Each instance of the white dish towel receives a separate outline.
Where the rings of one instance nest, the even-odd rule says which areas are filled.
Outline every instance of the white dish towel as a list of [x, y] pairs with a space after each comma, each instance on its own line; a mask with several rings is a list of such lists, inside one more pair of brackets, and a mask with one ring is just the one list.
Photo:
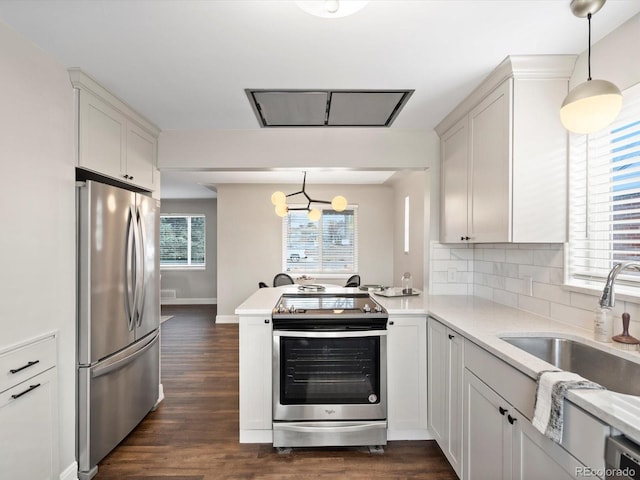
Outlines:
[[573, 389], [604, 389], [599, 384], [589, 381], [578, 375], [571, 372], [551, 370], [540, 371], [537, 380], [536, 398], [534, 408], [534, 417], [532, 422], [534, 427], [543, 434], [557, 443], [561, 443], [562, 439], [563, 425], [563, 409], [564, 399], [568, 390]]

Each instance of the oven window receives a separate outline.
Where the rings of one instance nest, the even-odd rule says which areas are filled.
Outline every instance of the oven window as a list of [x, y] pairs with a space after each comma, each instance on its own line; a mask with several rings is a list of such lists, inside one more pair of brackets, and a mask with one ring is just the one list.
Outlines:
[[280, 337], [280, 403], [284, 405], [317, 404], [376, 404], [380, 402], [380, 336], [365, 337], [335, 338], [310, 338]]

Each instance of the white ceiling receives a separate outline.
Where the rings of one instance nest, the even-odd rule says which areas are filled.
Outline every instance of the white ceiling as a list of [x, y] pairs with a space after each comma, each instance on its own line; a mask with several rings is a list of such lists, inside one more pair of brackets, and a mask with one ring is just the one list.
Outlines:
[[[67, 67], [79, 67], [164, 130], [219, 129], [255, 129], [260, 128], [243, 89], [247, 88], [308, 89], [416, 89], [391, 128], [432, 128], [460, 101], [508, 54], [578, 54], [587, 48], [587, 21], [572, 15], [568, 0], [374, 0], [353, 16], [331, 19], [316, 18], [302, 11], [293, 1], [259, 0], [0, 0], [0, 19], [24, 35]], [[640, 10], [639, 0], [610, 0], [592, 19], [594, 43]], [[594, 78], [598, 76], [598, 65], [593, 65]]]

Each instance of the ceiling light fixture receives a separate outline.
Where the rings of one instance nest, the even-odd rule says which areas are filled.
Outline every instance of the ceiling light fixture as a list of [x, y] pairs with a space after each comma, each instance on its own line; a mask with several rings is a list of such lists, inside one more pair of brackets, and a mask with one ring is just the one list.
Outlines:
[[357, 0], [301, 0], [296, 2], [299, 8], [312, 15], [324, 18], [336, 18], [343, 17], [354, 14], [366, 6], [369, 1]]
[[[307, 211], [309, 220], [314, 221], [318, 221], [321, 216], [321, 210], [316, 208], [311, 208], [311, 203], [330, 204], [335, 211], [340, 212], [344, 211], [347, 206], [347, 202], [346, 198], [340, 195], [334, 197], [332, 201], [316, 200], [311, 198], [306, 192], [306, 173], [305, 171], [301, 190], [290, 194], [285, 194], [281, 191], [277, 191], [272, 194], [271, 200], [275, 208], [276, 214], [281, 217], [285, 217], [289, 211]], [[298, 195], [303, 195], [307, 201], [306, 207], [289, 207], [286, 202], [287, 197], [292, 197]]]
[[570, 91], [563, 101], [560, 111], [561, 122], [567, 130], [575, 133], [584, 134], [592, 133], [601, 130], [613, 122], [620, 112], [622, 104], [622, 95], [617, 86], [607, 80], [592, 80], [591, 75], [591, 17], [602, 8], [606, 0], [571, 0], [570, 7], [574, 15], [581, 18], [587, 17], [589, 29], [588, 42], [588, 76], [587, 81], [579, 85]]

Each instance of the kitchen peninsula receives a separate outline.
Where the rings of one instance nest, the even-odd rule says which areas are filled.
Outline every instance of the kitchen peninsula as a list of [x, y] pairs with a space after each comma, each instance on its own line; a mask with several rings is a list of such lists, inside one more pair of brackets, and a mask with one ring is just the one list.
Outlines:
[[[577, 469], [604, 470], [604, 449], [607, 436], [621, 433], [636, 442], [640, 441], [640, 401], [638, 397], [607, 391], [569, 391], [565, 405], [565, 430], [561, 446], [555, 444], [531, 426], [537, 373], [552, 368], [550, 364], [504, 341], [499, 337], [516, 336], [550, 336], [571, 339], [617, 355], [640, 365], [640, 353], [615, 350], [611, 345], [592, 341], [592, 332], [472, 296], [421, 296], [389, 298], [371, 295], [388, 313], [388, 440], [418, 440], [435, 438], [459, 476], [466, 479], [471, 472], [491, 473], [501, 467], [505, 451], [513, 452], [512, 468], [528, 473], [556, 475], [548, 478], [575, 478]], [[296, 286], [259, 289], [236, 309], [240, 324], [240, 441], [272, 443], [272, 337], [271, 314], [282, 293], [299, 293]], [[485, 422], [501, 421], [514, 431], [497, 439], [489, 437], [496, 430]], [[394, 335], [403, 335], [399, 348], [394, 349]], [[327, 293], [359, 291], [337, 287]], [[479, 445], [487, 447], [480, 458]], [[501, 416], [500, 409], [508, 411], [509, 423], [506, 414]], [[512, 439], [506, 446], [503, 437]], [[452, 350], [448, 342], [457, 342]]]

